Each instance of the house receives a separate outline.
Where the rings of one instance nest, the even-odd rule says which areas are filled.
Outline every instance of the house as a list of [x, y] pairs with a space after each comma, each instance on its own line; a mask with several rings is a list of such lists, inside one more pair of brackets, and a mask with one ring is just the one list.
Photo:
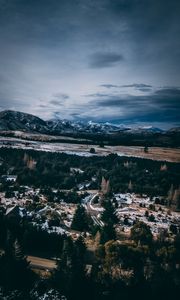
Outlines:
[[6, 182], [15, 183], [17, 179], [17, 175], [3, 175], [2, 174], [1, 179]]

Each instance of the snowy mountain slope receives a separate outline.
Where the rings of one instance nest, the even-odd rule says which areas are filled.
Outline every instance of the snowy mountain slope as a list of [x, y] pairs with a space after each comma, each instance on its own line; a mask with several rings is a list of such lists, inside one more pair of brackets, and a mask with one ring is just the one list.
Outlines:
[[30, 131], [43, 132], [47, 132], [48, 130], [48, 128], [46, 122], [39, 118], [30, 114], [20, 112], [16, 111], [7, 110], [5, 111], [0, 112], [0, 130], [8, 131], [9, 130], [15, 130]]
[[45, 121], [38, 117], [30, 114], [11, 110], [0, 111], [0, 131], [20, 131], [41, 133], [48, 134], [54, 134], [58, 135], [67, 134], [89, 134], [116, 135], [120, 134], [129, 135], [136, 135], [151, 136], [157, 134], [164, 136], [166, 134], [176, 134], [180, 132], [179, 128], [174, 128], [170, 130], [166, 131], [152, 126], [132, 127], [127, 126], [123, 124], [114, 124], [106, 122], [104, 123], [100, 123], [91, 121], [87, 122], [56, 119]]

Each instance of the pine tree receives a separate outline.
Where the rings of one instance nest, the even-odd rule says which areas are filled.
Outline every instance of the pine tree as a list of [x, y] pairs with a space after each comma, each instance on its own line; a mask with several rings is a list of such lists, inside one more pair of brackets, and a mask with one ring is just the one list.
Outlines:
[[131, 239], [135, 241], [137, 243], [141, 243], [139, 244], [145, 245], [145, 244], [149, 245], [151, 244], [153, 239], [153, 234], [152, 236], [151, 230], [149, 226], [143, 222], [138, 221], [131, 229]]
[[13, 235], [10, 230], [7, 230], [6, 240], [5, 251], [5, 255], [8, 257], [12, 257], [13, 255], [13, 247], [14, 239]]
[[88, 217], [85, 211], [85, 209], [82, 205], [78, 205], [74, 215], [73, 220], [71, 226], [72, 229], [79, 231], [87, 231], [89, 229], [88, 222]]
[[100, 242], [103, 244], [110, 240], [115, 240], [116, 238], [116, 233], [114, 227], [112, 223], [108, 223], [110, 224], [107, 224], [102, 228], [101, 233], [101, 237]]
[[3, 285], [9, 289], [14, 289], [27, 290], [31, 287], [34, 282], [36, 278], [36, 276], [33, 271], [29, 268], [29, 263], [26, 259], [23, 252], [22, 247], [20, 243], [16, 237], [15, 241], [11, 239], [11, 242], [5, 253], [3, 261]]
[[103, 203], [104, 211], [102, 214], [102, 218], [101, 218], [104, 223], [106, 224], [113, 223], [111, 224], [116, 224], [118, 222], [118, 218], [117, 218], [115, 209], [111, 201], [112, 200], [106, 199], [105, 199]]
[[77, 240], [75, 242], [75, 247], [77, 256], [79, 256], [80, 260], [82, 260], [86, 250], [86, 246], [84, 241], [82, 237], [83, 236], [79, 236]]
[[85, 278], [85, 268], [84, 261], [83, 257], [85, 252], [84, 243], [82, 239], [80, 237], [74, 244], [72, 240], [69, 236], [67, 239], [65, 239], [61, 257], [54, 275], [54, 280], [55, 284], [62, 294], [66, 295], [70, 300], [72, 296], [73, 297], [75, 298], [72, 299], [78, 299], [79, 294], [82, 293], [82, 290], [84, 286]]

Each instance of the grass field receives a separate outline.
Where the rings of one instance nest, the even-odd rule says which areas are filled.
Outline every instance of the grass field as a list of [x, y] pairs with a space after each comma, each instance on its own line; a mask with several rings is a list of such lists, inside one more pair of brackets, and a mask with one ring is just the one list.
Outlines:
[[[64, 143], [56, 142], [52, 143], [26, 140], [16, 138], [6, 137], [0, 137], [0, 147], [16, 148], [23, 149], [31, 149], [39, 151], [56, 152], [64, 152], [68, 154], [74, 154], [84, 156], [91, 156], [95, 155], [104, 156], [108, 155], [111, 153], [116, 153], [120, 156], [134, 157], [138, 157], [156, 160], [174, 162], [180, 162], [180, 149], [178, 148], [149, 147], [148, 153], [144, 153], [144, 147], [138, 146], [106, 146], [102, 148], [96, 145], [91, 144], [91, 145], [82, 144]], [[95, 149], [95, 154], [91, 154], [90, 151], [91, 147]]]

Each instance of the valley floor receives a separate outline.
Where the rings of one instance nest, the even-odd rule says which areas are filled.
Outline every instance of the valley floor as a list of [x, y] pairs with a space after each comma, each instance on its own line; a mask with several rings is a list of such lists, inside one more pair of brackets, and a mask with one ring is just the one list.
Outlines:
[[[115, 153], [119, 155], [119, 156], [136, 157], [144, 158], [163, 161], [176, 162], [180, 162], [180, 149], [178, 148], [149, 147], [149, 149], [147, 153], [144, 152], [144, 147], [138, 146], [110, 146], [100, 147], [96, 145], [77, 144], [69, 143], [58, 143], [56, 142], [52, 143], [36, 141], [25, 140], [16, 138], [6, 137], [0, 137], [0, 147], [5, 147], [19, 149], [31, 149], [39, 151], [56, 152], [63, 152], [69, 154], [76, 154], [82, 156], [95, 156], [93, 155], [104, 156], [108, 155], [111, 153]], [[95, 148], [95, 154], [90, 153], [91, 148]]]

